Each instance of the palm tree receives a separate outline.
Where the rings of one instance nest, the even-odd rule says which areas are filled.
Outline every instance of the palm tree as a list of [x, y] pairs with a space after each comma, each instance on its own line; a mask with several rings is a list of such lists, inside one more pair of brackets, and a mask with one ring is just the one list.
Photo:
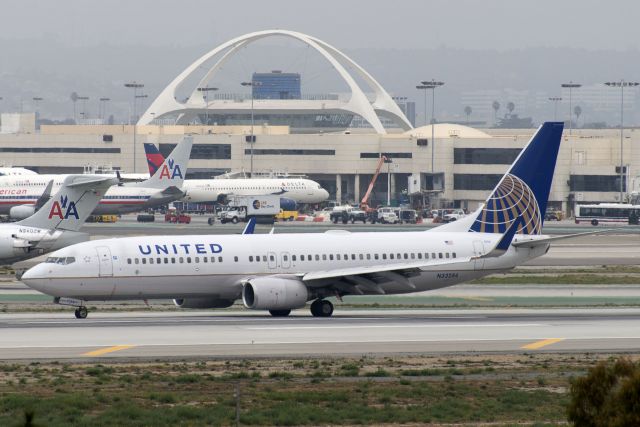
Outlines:
[[507, 108], [509, 112], [509, 116], [511, 116], [515, 108], [515, 104], [512, 102], [508, 102], [507, 107]]
[[464, 109], [464, 111], [467, 117], [467, 126], [469, 123], [469, 118], [472, 112], [472, 107], [470, 106], [466, 106]]
[[500, 103], [496, 100], [494, 100], [492, 104], [492, 107], [494, 111], [494, 126], [497, 122], [497, 113], [500, 108]]
[[582, 108], [578, 105], [577, 104], [574, 108], [574, 113], [576, 116], [576, 126], [577, 128], [577, 123], [582, 112]]

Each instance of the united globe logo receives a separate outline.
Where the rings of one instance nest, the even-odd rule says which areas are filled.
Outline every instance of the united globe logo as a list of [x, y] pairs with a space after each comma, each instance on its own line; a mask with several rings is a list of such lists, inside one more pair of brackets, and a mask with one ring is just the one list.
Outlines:
[[473, 224], [470, 231], [490, 233], [504, 233], [517, 217], [521, 218], [517, 233], [522, 234], [540, 234], [542, 225], [542, 218], [538, 204], [533, 192], [529, 186], [519, 178], [511, 174], [506, 174]]

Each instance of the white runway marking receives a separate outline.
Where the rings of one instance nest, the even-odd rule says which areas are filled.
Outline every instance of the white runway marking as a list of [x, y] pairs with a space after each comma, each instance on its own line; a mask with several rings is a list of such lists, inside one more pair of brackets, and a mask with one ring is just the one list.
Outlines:
[[535, 327], [552, 326], [549, 324], [532, 324], [514, 323], [512, 324], [418, 324], [382, 325], [363, 325], [317, 326], [276, 326], [254, 327], [247, 327], [246, 330], [299, 330], [342, 329], [369, 329], [374, 328], [378, 329], [395, 328], [464, 328], [491, 327]]

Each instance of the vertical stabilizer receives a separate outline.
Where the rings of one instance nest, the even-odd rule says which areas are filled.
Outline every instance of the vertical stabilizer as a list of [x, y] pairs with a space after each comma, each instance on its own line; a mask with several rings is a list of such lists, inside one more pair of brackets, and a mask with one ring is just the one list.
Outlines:
[[193, 143], [193, 138], [189, 136], [184, 138], [176, 146], [170, 154], [156, 171], [151, 176], [148, 180], [136, 183], [125, 184], [126, 187], [141, 187], [163, 189], [170, 187], [182, 187], [187, 170], [189, 160]]

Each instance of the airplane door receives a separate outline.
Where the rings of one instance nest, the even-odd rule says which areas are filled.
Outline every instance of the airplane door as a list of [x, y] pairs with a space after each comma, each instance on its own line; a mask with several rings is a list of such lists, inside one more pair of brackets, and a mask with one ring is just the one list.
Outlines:
[[109, 277], [113, 276], [113, 267], [111, 253], [109, 248], [105, 246], [101, 246], [96, 248], [97, 253], [99, 261], [99, 277]]
[[274, 269], [277, 268], [277, 261], [276, 254], [273, 252], [269, 252], [268, 255], [268, 266], [270, 269]]
[[[474, 254], [475, 257], [479, 257], [483, 255], [484, 253], [484, 246], [482, 241], [478, 240], [477, 240], [473, 242]], [[474, 268], [475, 270], [479, 270], [483, 269], [484, 265], [484, 259], [476, 259], [474, 264]]]
[[282, 268], [287, 269], [289, 269], [291, 265], [291, 257], [289, 253], [288, 252], [285, 252], [281, 253], [281, 264]]

